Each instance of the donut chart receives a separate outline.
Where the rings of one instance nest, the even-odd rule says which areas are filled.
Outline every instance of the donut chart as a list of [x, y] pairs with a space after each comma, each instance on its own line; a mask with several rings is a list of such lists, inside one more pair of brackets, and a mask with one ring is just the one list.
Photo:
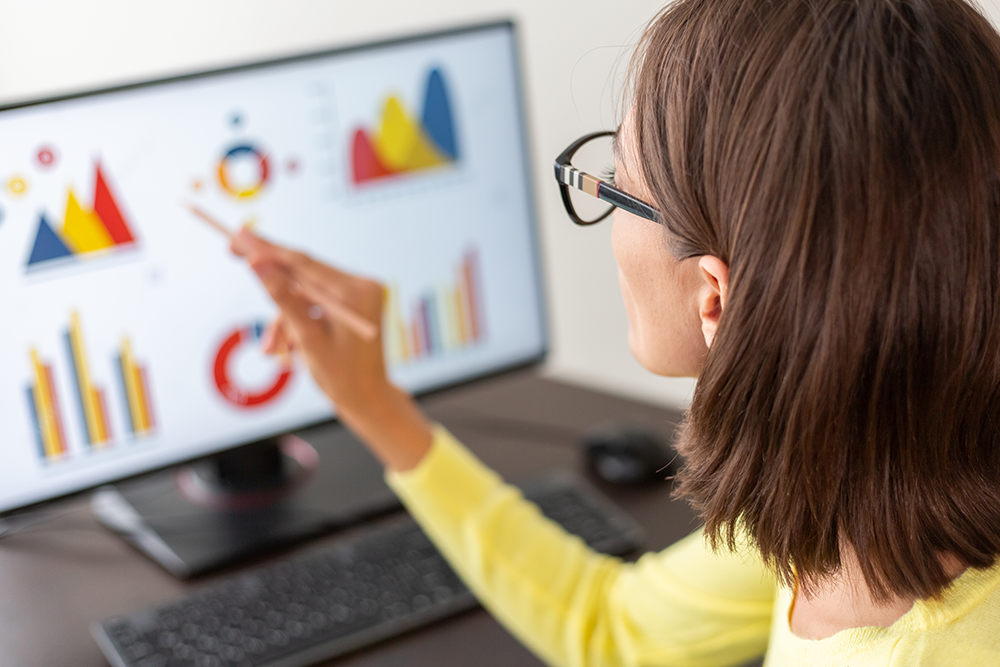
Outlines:
[[259, 342], [263, 336], [265, 328], [263, 323], [258, 321], [232, 332], [221, 344], [215, 356], [213, 377], [215, 384], [220, 394], [231, 404], [240, 408], [255, 408], [264, 406], [274, 400], [286, 389], [293, 372], [293, 368], [290, 362], [279, 362], [278, 368], [273, 380], [264, 387], [251, 389], [242, 386], [234, 376], [232, 357], [242, 346]]
[[[218, 180], [222, 189], [237, 199], [245, 199], [254, 197], [266, 186], [269, 180], [271, 171], [268, 156], [257, 147], [251, 144], [240, 144], [229, 149], [220, 161], [217, 170]], [[255, 174], [248, 178], [240, 179], [235, 172], [236, 165], [241, 162], [249, 162]]]

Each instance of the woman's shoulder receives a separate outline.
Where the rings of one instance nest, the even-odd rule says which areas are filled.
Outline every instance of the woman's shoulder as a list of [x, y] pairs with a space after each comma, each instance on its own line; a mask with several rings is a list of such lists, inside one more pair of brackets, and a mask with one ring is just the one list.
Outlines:
[[840, 632], [828, 638], [816, 641], [801, 639], [791, 633], [786, 612], [791, 599], [789, 594], [780, 593], [773, 620], [767, 667], [836, 665], [849, 664], [861, 667], [893, 667], [897, 666], [960, 667], [992, 666], [1000, 664], [1000, 560], [988, 569], [968, 569], [935, 599], [918, 600], [910, 611], [888, 628], [870, 627], [854, 628]]
[[746, 540], [738, 540], [734, 549], [723, 545], [713, 549], [704, 533], [704, 528], [699, 528], [687, 537], [659, 552], [650, 552], [638, 560], [631, 575], [651, 585], [658, 582], [667, 583], [701, 597], [707, 602], [713, 600], [726, 604], [744, 602], [766, 607], [768, 615], [775, 595], [776, 583], [773, 571], [765, 566], [758, 551]]

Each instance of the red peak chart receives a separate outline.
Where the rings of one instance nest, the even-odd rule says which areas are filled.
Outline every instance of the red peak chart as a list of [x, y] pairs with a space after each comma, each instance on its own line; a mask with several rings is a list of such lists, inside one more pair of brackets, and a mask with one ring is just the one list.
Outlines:
[[136, 246], [136, 237], [109, 185], [105, 172], [99, 162], [95, 164], [93, 208], [83, 205], [72, 188], [68, 188], [64, 215], [61, 227], [57, 228], [53, 221], [44, 212], [39, 215], [37, 229], [26, 267], [30, 271], [34, 271], [77, 259]]
[[456, 136], [451, 98], [442, 70], [434, 67], [427, 75], [422, 110], [419, 118], [411, 116], [400, 97], [393, 94], [386, 98], [378, 125], [371, 129], [359, 128], [354, 131], [351, 146], [352, 183], [359, 185], [404, 174], [429, 170], [452, 165], [459, 160], [459, 148]]

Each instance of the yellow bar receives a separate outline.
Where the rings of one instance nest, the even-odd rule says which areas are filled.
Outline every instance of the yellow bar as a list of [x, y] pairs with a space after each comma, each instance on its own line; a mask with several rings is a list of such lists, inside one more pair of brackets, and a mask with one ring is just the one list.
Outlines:
[[100, 389], [92, 388], [91, 391], [92, 398], [95, 408], [98, 431], [98, 436], [95, 444], [104, 444], [108, 439], [108, 435], [106, 419], [103, 402]]
[[63, 453], [64, 449], [60, 432], [60, 428], [54, 395], [54, 390], [52, 379], [51, 368], [43, 364], [42, 368], [43, 374], [43, 391], [46, 398], [47, 410], [47, 414], [46, 418], [50, 425], [50, 430], [52, 438], [51, 445], [50, 456], [57, 457]]
[[447, 288], [442, 292], [442, 301], [445, 305], [447, 322], [447, 329], [449, 333], [449, 346], [453, 348], [461, 347], [462, 340], [461, 333], [461, 329], [458, 320], [458, 314], [456, 310], [456, 302], [454, 296], [454, 290]]
[[46, 383], [45, 388], [51, 410], [52, 418], [54, 427], [53, 432], [55, 450], [58, 456], [64, 454], [67, 450], [63, 431], [62, 420], [55, 391], [52, 369], [50, 365], [43, 365]]
[[140, 431], [144, 432], [150, 430], [150, 422], [147, 407], [147, 398], [139, 367], [133, 364], [131, 370], [137, 393], [137, 399], [139, 406], [138, 418], [140, 423]]
[[404, 342], [400, 337], [399, 322], [398, 298], [395, 290], [392, 286], [385, 289], [385, 311], [386, 323], [385, 327], [386, 339], [390, 360], [394, 362], [404, 361], [406, 357]]
[[401, 360], [406, 361], [411, 358], [411, 351], [408, 342], [407, 333], [405, 324], [400, 316], [396, 327], [397, 331], [397, 336], [400, 342]]
[[144, 430], [142, 420], [142, 411], [140, 405], [140, 394], [137, 388], [137, 379], [131, 345], [129, 340], [126, 336], [122, 341], [121, 350], [121, 357], [122, 369], [133, 432], [137, 434]]
[[400, 356], [402, 361], [406, 361], [413, 356], [405, 322], [403, 318], [401, 304], [398, 290], [394, 286], [391, 291], [392, 297], [392, 309], [394, 322], [395, 336], [398, 340]]
[[59, 454], [58, 433], [53, 406], [51, 402], [51, 396], [48, 391], [49, 387], [45, 370], [36, 350], [32, 348], [30, 352], [35, 378], [33, 389], [34, 396], [43, 438], [43, 444], [46, 457], [51, 458]]
[[142, 390], [143, 404], [143, 415], [147, 427], [147, 431], [155, 428], [156, 424], [155, 418], [153, 413], [152, 396], [150, 385], [149, 375], [145, 366], [137, 366], [137, 372], [140, 382], [140, 386]]
[[70, 314], [70, 331], [78, 380], [80, 384], [79, 390], [84, 409], [88, 432], [92, 435], [95, 444], [101, 442], [98, 415], [93, 392], [93, 388], [85, 355], [85, 348], [78, 314], [74, 312]]
[[469, 325], [465, 298], [463, 292], [464, 282], [460, 279], [456, 287], [454, 295], [456, 307], [456, 311], [461, 333], [461, 340], [463, 345], [469, 341], [471, 329]]
[[444, 350], [453, 347], [450, 327], [451, 321], [448, 307], [450, 301], [447, 288], [443, 287], [439, 287], [434, 296], [435, 306], [434, 313], [437, 320], [435, 327], [438, 333], [439, 343]]

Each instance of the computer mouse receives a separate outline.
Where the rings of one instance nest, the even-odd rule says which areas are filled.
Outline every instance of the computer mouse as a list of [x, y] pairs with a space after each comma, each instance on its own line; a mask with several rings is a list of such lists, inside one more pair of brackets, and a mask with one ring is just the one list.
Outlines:
[[612, 484], [627, 485], [667, 479], [676, 473], [675, 462], [676, 454], [661, 436], [648, 427], [633, 423], [617, 422], [598, 427], [584, 434], [583, 447], [588, 467], [600, 478]]

